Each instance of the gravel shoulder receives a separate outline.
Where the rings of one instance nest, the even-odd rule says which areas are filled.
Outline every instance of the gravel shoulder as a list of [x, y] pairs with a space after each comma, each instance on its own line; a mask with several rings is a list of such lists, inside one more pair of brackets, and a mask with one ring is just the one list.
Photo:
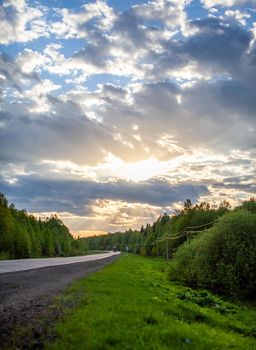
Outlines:
[[[12, 344], [12, 337], [19, 327], [26, 325], [30, 326], [34, 324], [35, 329], [37, 321], [41, 315], [47, 318], [47, 312], [55, 297], [62, 292], [72, 281], [86, 276], [91, 273], [96, 272], [108, 264], [116, 260], [119, 256], [115, 255], [104, 259], [66, 265], [54, 266], [43, 268], [17, 272], [0, 274], [0, 340], [1, 348], [17, 349], [42, 348], [41, 342], [34, 341], [35, 347], [31, 346], [26, 347], [26, 344]], [[52, 309], [49, 313], [49, 323], [60, 316], [57, 311]], [[44, 330], [37, 329], [34, 336], [38, 333], [38, 338], [42, 338], [42, 333]]]

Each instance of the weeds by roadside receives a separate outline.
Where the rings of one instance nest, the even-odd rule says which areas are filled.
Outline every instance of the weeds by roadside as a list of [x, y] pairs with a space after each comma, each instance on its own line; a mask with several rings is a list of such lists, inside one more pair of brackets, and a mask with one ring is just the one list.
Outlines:
[[59, 337], [53, 342], [47, 344], [47, 350], [66, 349], [82, 349], [87, 350], [104, 349], [150, 349], [154, 350], [163, 349], [183, 350], [188, 349], [200, 350], [205, 349], [235, 349], [252, 350], [256, 348], [254, 324], [256, 319], [256, 309], [228, 303], [204, 291], [194, 291], [168, 281], [167, 275], [168, 263], [160, 259], [153, 259], [132, 255], [124, 255], [117, 261], [101, 271], [73, 284], [65, 296], [69, 300], [75, 297], [76, 293], [80, 293], [79, 302], [74, 308], [69, 308], [61, 322], [57, 324], [56, 331]]

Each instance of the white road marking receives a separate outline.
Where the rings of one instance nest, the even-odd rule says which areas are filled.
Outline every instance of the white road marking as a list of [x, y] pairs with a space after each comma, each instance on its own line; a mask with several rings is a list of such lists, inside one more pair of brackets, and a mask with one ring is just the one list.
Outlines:
[[26, 259], [4, 260], [0, 261], [0, 274], [5, 273], [21, 271], [39, 268], [53, 266], [69, 264], [96, 260], [105, 258], [120, 254], [120, 252], [108, 252], [106, 253], [96, 254], [83, 256], [67, 257], [50, 258], [30, 259]]

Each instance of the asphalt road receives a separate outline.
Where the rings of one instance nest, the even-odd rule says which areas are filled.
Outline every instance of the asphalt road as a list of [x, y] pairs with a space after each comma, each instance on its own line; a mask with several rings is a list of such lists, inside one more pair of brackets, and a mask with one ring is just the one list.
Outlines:
[[[26, 269], [25, 271], [9, 272], [0, 274], [0, 349], [42, 349], [44, 343], [49, 337], [46, 330], [37, 320], [47, 317], [47, 325], [54, 324], [57, 318], [61, 317], [61, 311], [51, 306], [56, 296], [63, 292], [68, 285], [75, 280], [84, 277], [101, 269], [118, 258], [118, 253], [107, 253], [90, 256], [67, 258], [41, 259], [26, 259], [24, 266], [21, 260], [18, 261], [18, 268], [13, 261], [13, 266], [6, 264], [4, 268], [2, 262], [2, 269], [13, 269], [17, 268]], [[30, 334], [26, 337], [22, 336], [18, 336], [20, 327], [25, 325], [31, 328]], [[46, 263], [54, 266], [43, 267]], [[32, 343], [35, 345], [27, 345]], [[77, 259], [81, 260], [78, 263]]]
[[119, 252], [107, 252], [105, 253], [82, 256], [70, 257], [50, 258], [28, 259], [4, 260], [0, 261], [0, 274], [3, 273], [15, 272], [29, 270], [39, 268], [69, 264], [84, 262], [92, 261], [107, 258], [119, 254]]

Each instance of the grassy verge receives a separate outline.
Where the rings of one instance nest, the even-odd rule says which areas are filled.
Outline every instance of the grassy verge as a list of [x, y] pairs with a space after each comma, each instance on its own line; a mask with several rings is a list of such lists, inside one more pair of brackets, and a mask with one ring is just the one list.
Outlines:
[[[75, 299], [77, 303], [75, 307], [65, 311], [65, 316], [56, 326], [58, 337], [55, 342], [46, 344], [46, 349], [84, 349], [88, 350], [127, 349], [150, 349], [154, 350], [161, 349], [196, 349], [219, 350], [230, 349], [251, 350], [256, 349], [255, 327], [256, 323], [256, 308], [234, 305], [200, 292], [198, 295], [193, 291], [168, 281], [167, 276], [168, 263], [159, 259], [152, 259], [131, 255], [123, 255], [114, 263], [101, 271], [73, 284], [62, 298], [64, 304]], [[204, 294], [209, 302], [204, 301]]]

